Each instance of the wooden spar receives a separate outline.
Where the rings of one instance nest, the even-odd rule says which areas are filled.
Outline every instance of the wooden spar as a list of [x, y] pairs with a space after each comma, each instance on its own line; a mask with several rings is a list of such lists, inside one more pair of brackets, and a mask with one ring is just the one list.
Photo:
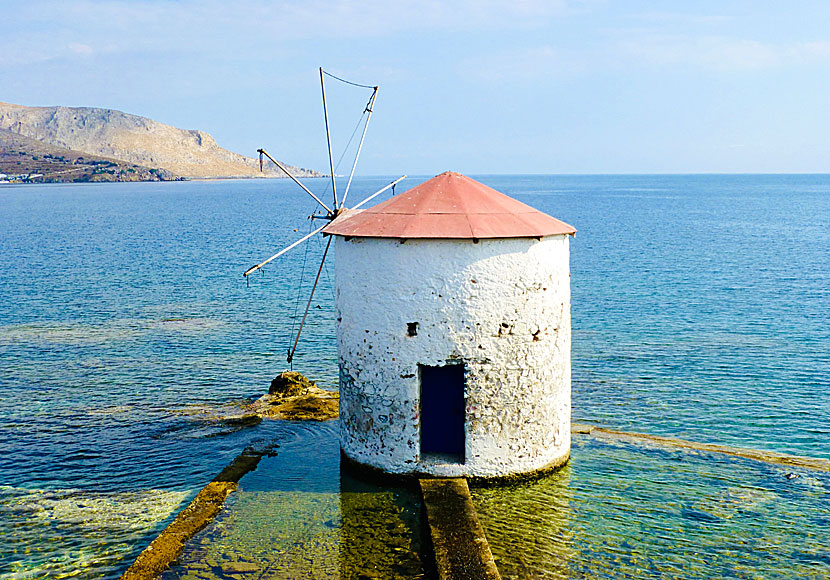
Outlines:
[[280, 251], [266, 260], [252, 267], [242, 274], [246, 277], [253, 272], [261, 268], [273, 260], [287, 252], [310, 238], [324, 229], [328, 224], [328, 222], [300, 239]]
[[266, 156], [289, 177], [321, 205], [327, 211], [329, 215], [333, 215], [335, 213], [303, 184], [286, 170], [284, 166], [267, 153], [264, 149], [259, 149], [258, 153]]
[[361, 138], [350, 173], [348, 181], [342, 198], [341, 207], [345, 207], [346, 198], [348, 194], [355, 170], [362, 148], [371, 118], [378, 90], [376, 85], [365, 110], [368, 114]]
[[333, 159], [327, 108], [324, 80], [324, 72], [321, 66], [319, 70], [320, 74], [321, 88], [323, 104], [325, 123], [330, 167], [334, 206], [336, 210], [338, 206], [335, 177], [333, 165]]
[[319, 280], [326, 258], [332, 239], [330, 235], [317, 273], [305, 310], [305, 311], [298, 330], [297, 335], [292, 348], [288, 353], [287, 362], [291, 363], [298, 344], [301, 333], [308, 314], [315, 290], [318, 284]]
[[356, 209], [363, 205], [382, 193], [393, 187], [398, 183], [407, 177], [407, 175], [403, 175], [380, 190], [365, 199], [350, 209]]

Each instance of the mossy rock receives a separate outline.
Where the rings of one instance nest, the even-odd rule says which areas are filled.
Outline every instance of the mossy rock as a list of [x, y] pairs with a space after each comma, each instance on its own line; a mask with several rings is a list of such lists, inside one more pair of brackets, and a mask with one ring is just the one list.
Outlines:
[[321, 396], [318, 394], [313, 394], [305, 397], [300, 397], [282, 404], [278, 408], [281, 417], [288, 420], [308, 420], [323, 421], [338, 418], [339, 400], [336, 396]]
[[300, 373], [295, 371], [284, 371], [272, 380], [269, 390], [269, 394], [273, 395], [290, 396], [295, 396], [302, 395], [317, 385], [306, 377]]

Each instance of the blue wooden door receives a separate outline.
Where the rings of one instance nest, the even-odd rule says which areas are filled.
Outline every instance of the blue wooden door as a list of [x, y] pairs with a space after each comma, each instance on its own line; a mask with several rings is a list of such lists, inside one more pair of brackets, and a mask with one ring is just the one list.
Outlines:
[[464, 367], [461, 363], [437, 367], [420, 365], [421, 397], [421, 454], [434, 454], [447, 455], [446, 460], [464, 462], [464, 423], [465, 415], [464, 386]]

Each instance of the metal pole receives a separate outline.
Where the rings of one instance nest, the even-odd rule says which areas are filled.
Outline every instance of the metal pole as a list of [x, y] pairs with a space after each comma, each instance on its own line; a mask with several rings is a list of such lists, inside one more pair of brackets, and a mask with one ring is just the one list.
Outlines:
[[335, 178], [333, 164], [333, 159], [331, 142], [328, 118], [324, 81], [324, 72], [321, 66], [320, 68], [320, 76], [322, 96], [327, 139], [331, 176], [334, 205], [335, 211], [338, 207]]
[[305, 186], [285, 169], [283, 165], [272, 157], [263, 149], [258, 149], [258, 153], [266, 156], [289, 177], [320, 204], [331, 216], [334, 212], [313, 193]]
[[345, 206], [346, 197], [347, 197], [354, 174], [355, 170], [362, 148], [368, 127], [373, 111], [374, 105], [378, 91], [378, 87], [376, 86], [366, 108], [368, 114], [364, 128], [354, 161], [342, 200], [341, 207]]
[[314, 284], [311, 290], [311, 292], [294, 344], [288, 355], [287, 362], [291, 363], [293, 359], [294, 354], [296, 351], [299, 339], [310, 308], [314, 293], [318, 284], [319, 280], [332, 239], [331, 235], [328, 240]]
[[261, 268], [273, 260], [287, 252], [318, 233], [329, 224], [325, 224], [308, 234], [277, 253], [266, 260], [250, 268], [242, 274], [246, 277], [253, 272]]
[[368, 202], [372, 199], [394, 186], [401, 181], [407, 177], [407, 175], [404, 175], [399, 178], [375, 193], [365, 199], [351, 209], [356, 209]]

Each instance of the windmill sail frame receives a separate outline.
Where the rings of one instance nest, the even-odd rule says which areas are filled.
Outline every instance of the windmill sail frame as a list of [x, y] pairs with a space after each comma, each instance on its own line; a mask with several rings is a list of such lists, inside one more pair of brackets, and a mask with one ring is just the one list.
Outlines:
[[[248, 281], [251, 274], [310, 239], [323, 230], [326, 226], [346, 209], [345, 205], [365, 139], [374, 108], [379, 88], [378, 86], [362, 85], [345, 80], [319, 68], [326, 132], [333, 200], [333, 209], [325, 203], [263, 148], [258, 149], [260, 160], [260, 167], [262, 171], [263, 157], [267, 157], [272, 162], [308, 194], [326, 211], [326, 215], [313, 215], [312, 218], [324, 219], [327, 223], [292, 243], [267, 259], [253, 266], [244, 272], [243, 276]], [[324, 77], [328, 76], [347, 84], [373, 90], [363, 112], [366, 118], [360, 140], [342, 198], [338, 201], [327, 104]], [[297, 334], [288, 352], [287, 361], [293, 366], [293, 360], [311, 305], [328, 253], [332, 238], [329, 237], [313, 284]], [[403, 175], [361, 201], [351, 209], [357, 209], [391, 188], [394, 192], [395, 185], [405, 179], [408, 175]]]

